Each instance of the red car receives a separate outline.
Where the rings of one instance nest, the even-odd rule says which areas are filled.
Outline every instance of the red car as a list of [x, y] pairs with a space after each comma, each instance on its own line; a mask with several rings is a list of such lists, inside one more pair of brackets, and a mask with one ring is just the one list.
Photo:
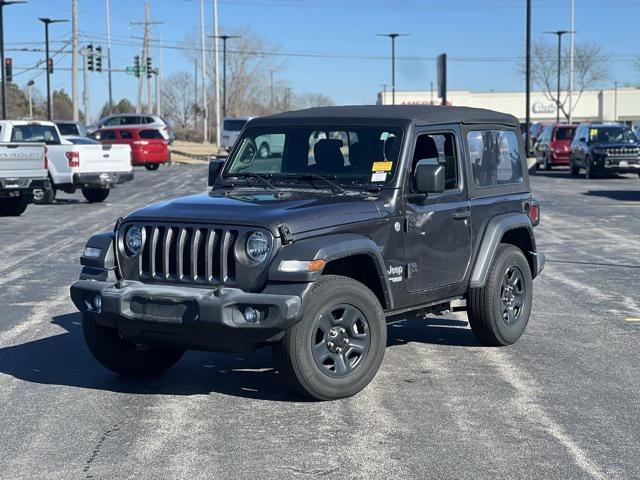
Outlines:
[[131, 162], [133, 166], [137, 166], [144, 165], [147, 170], [157, 170], [160, 164], [168, 163], [170, 157], [170, 153], [167, 141], [159, 130], [154, 128], [136, 127], [118, 127], [114, 128], [105, 128], [100, 131], [100, 142], [104, 144], [126, 144], [131, 146]]
[[537, 168], [541, 167], [545, 170], [549, 170], [554, 166], [569, 166], [569, 160], [570, 146], [577, 126], [569, 124], [554, 124], [556, 123], [545, 126], [540, 134], [535, 149], [537, 160]]

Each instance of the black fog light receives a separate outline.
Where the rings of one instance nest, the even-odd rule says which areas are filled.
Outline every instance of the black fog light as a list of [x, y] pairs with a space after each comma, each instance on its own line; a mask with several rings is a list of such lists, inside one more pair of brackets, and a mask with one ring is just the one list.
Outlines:
[[243, 313], [245, 321], [249, 323], [256, 323], [258, 319], [259, 314], [257, 310], [255, 308], [251, 307], [246, 307]]
[[100, 296], [99, 294], [94, 297], [92, 302], [93, 308], [96, 312], [100, 313], [101, 311], [102, 305], [102, 301], [101, 294]]

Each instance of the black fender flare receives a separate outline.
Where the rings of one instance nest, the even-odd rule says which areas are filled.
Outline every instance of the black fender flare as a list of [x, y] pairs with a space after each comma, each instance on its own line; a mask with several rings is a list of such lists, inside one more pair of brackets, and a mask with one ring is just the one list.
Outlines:
[[[533, 228], [529, 217], [521, 213], [510, 213], [496, 216], [489, 221], [486, 227], [479, 247], [475, 258], [475, 262], [471, 274], [469, 284], [470, 288], [479, 288], [485, 285], [490, 267], [492, 263], [501, 240], [506, 232], [520, 228], [524, 228], [529, 232], [532, 249], [531, 253], [524, 251], [525, 255], [535, 254], [536, 246], [533, 232]], [[533, 277], [537, 274], [535, 267], [532, 272]]]
[[387, 309], [393, 308], [393, 299], [387, 272], [380, 247], [371, 239], [362, 235], [354, 234], [332, 234], [297, 241], [283, 247], [272, 262], [268, 272], [268, 282], [312, 282], [320, 278], [323, 270], [312, 272], [283, 272], [278, 269], [283, 260], [294, 260], [307, 261], [321, 259], [325, 261], [325, 265], [334, 260], [357, 255], [366, 255], [370, 257], [375, 265]]

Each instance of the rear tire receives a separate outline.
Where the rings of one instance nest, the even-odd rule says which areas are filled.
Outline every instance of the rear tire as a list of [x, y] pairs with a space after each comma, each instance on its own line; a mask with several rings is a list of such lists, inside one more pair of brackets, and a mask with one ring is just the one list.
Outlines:
[[305, 302], [302, 320], [287, 330], [283, 339], [274, 346], [274, 359], [278, 369], [293, 389], [305, 396], [318, 400], [328, 400], [352, 396], [368, 385], [377, 372], [384, 357], [387, 333], [385, 317], [381, 304], [371, 290], [359, 282], [347, 277], [327, 275], [317, 281]]
[[259, 154], [262, 159], [265, 159], [269, 157], [271, 153], [270, 148], [270, 146], [265, 142], [264, 142], [260, 145], [259, 150]]
[[0, 199], [0, 216], [20, 216], [26, 209], [29, 203], [28, 197], [22, 195], [18, 197], [14, 197], [10, 198]]
[[100, 325], [86, 312], [83, 316], [83, 332], [85, 341], [90, 351], [96, 360], [107, 369], [126, 377], [142, 377], [156, 375], [163, 372], [177, 363], [184, 354], [184, 350], [155, 347], [144, 347], [131, 342], [123, 338], [116, 329]]
[[533, 292], [533, 283], [529, 264], [522, 251], [513, 245], [501, 244], [497, 251], [489, 271], [487, 279], [484, 287], [470, 289], [468, 293], [468, 317], [471, 328], [478, 340], [485, 346], [503, 346], [515, 343], [523, 333], [527, 325], [531, 311]]
[[85, 199], [90, 203], [99, 203], [104, 201], [108, 196], [110, 192], [110, 188], [82, 188], [82, 193]]
[[152, 163], [147, 163], [146, 165], [145, 163], [145, 168], [149, 171], [153, 171], [158, 170], [159, 166], [160, 165], [156, 163], [150, 164]]
[[53, 203], [56, 197], [57, 189], [52, 185], [48, 188], [34, 191], [33, 203], [38, 204], [42, 204], [44, 205]]

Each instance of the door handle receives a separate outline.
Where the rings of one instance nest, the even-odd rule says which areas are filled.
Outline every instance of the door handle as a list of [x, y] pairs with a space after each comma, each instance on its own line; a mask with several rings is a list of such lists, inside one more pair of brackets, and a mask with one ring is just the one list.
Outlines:
[[461, 220], [468, 219], [470, 216], [470, 210], [466, 210], [460, 209], [454, 211], [451, 216], [454, 220]]

